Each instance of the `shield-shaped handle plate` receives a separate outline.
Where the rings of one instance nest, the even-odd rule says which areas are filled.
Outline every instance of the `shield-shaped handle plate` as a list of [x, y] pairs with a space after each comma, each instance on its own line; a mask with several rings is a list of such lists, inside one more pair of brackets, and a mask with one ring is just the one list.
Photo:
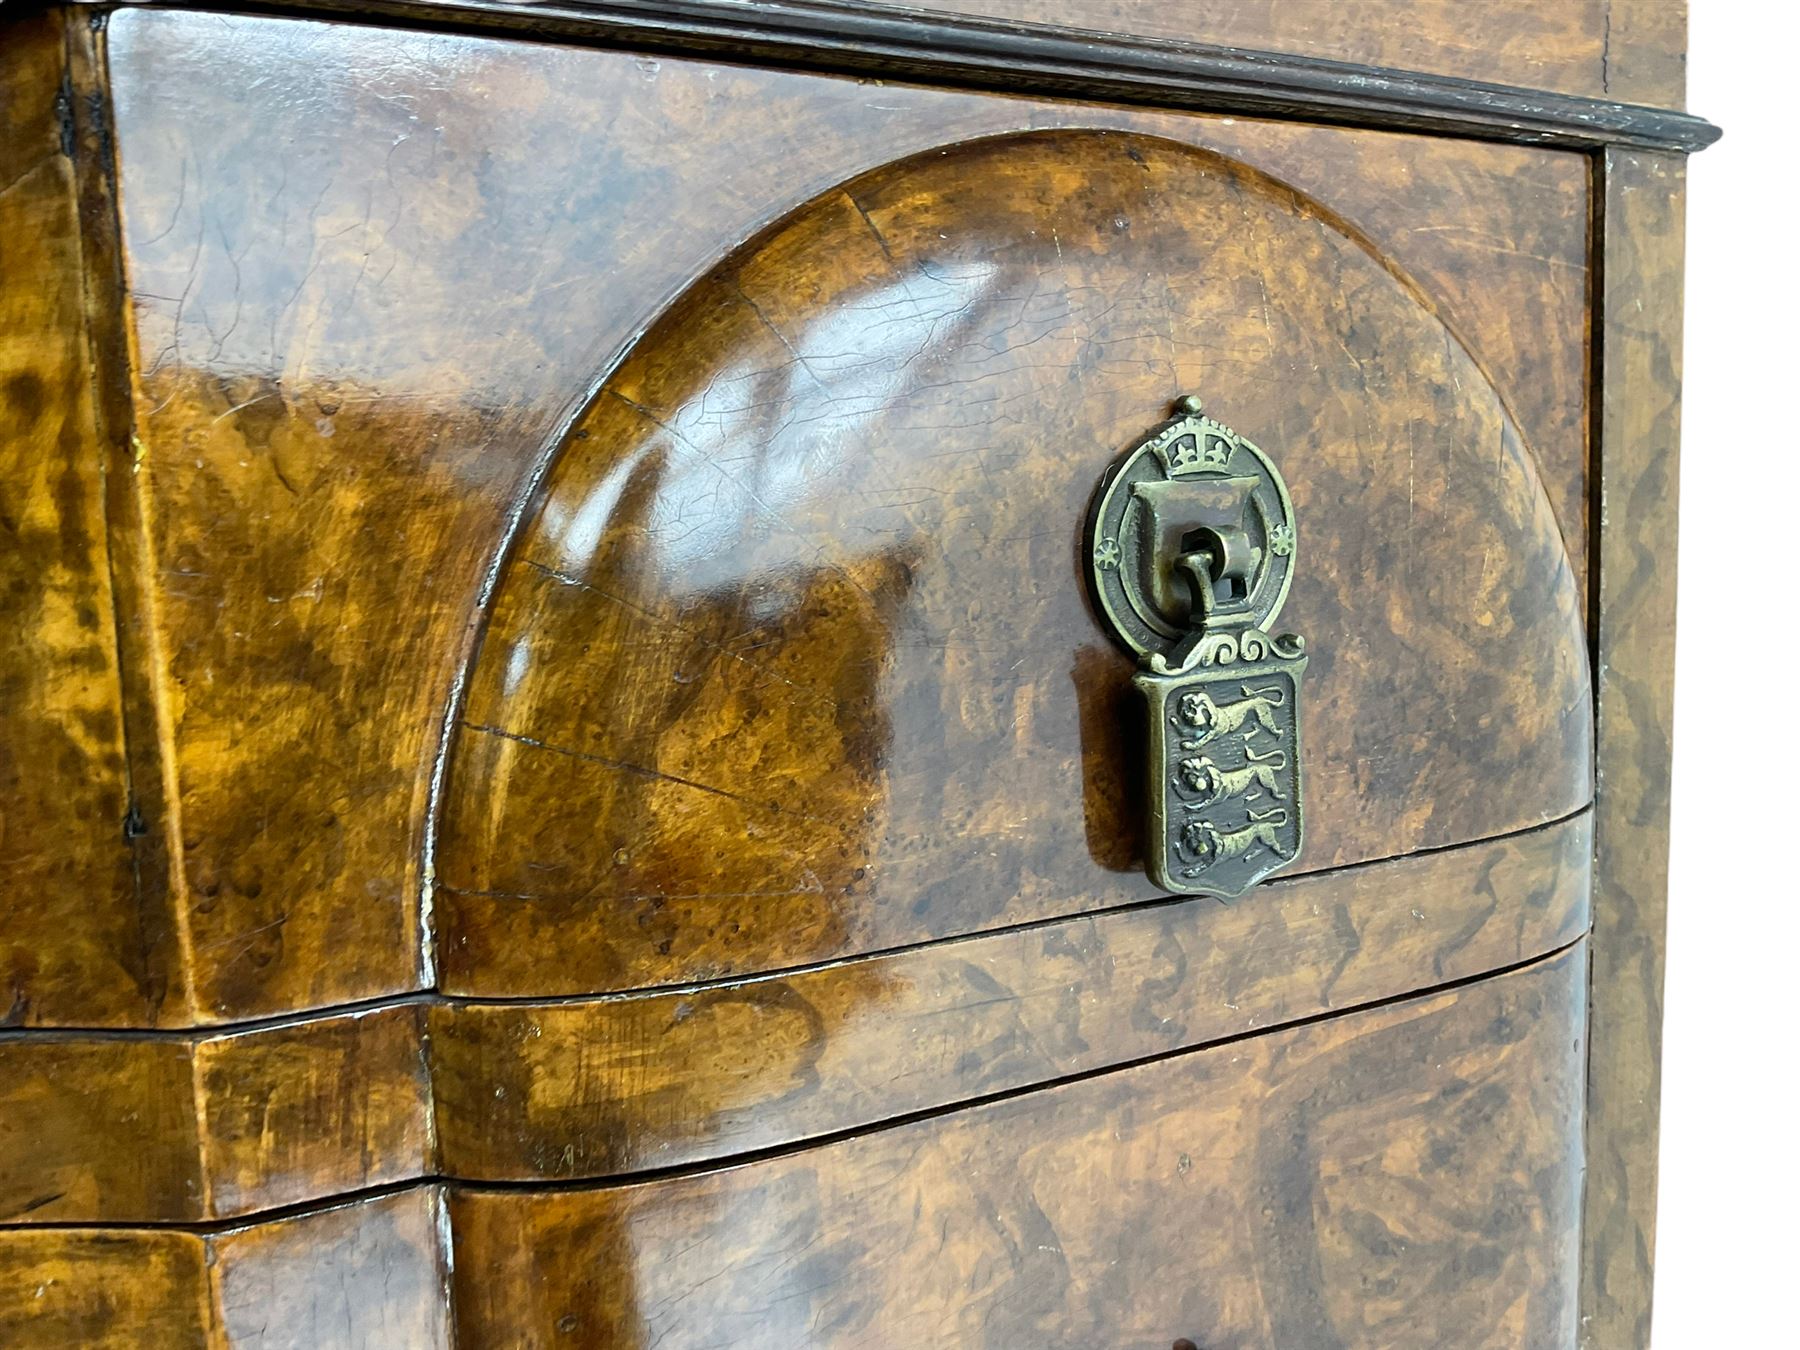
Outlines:
[[1272, 461], [1259, 447], [1203, 412], [1197, 398], [1178, 402], [1173, 417], [1148, 432], [1109, 467], [1094, 496], [1087, 538], [1088, 570], [1097, 608], [1114, 637], [1141, 661], [1136, 681], [1148, 714], [1149, 817], [1145, 849], [1147, 873], [1169, 891], [1234, 897], [1295, 860], [1303, 845], [1300, 683], [1307, 662], [1301, 637], [1267, 632], [1289, 591], [1298, 542], [1291, 497]]

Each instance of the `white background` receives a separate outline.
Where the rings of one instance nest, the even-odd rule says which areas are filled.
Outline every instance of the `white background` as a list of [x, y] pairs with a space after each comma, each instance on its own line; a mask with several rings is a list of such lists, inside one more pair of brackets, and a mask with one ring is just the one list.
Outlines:
[[1800, 636], [1800, 287], [1794, 199], [1800, 195], [1800, 27], [1790, 0], [1691, 0], [1688, 107], [1725, 128], [1724, 140], [1690, 160], [1675, 741], [1659, 1220], [1653, 1342], [1657, 1350], [1758, 1350], [1800, 1346], [1800, 1036]]

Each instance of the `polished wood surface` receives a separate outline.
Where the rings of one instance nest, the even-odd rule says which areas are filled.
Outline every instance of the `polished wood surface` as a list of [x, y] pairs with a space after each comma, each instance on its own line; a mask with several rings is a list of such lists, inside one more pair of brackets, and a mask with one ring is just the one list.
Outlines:
[[422, 1010], [404, 1006], [201, 1040], [197, 1045], [195, 1094], [206, 1126], [201, 1145], [207, 1218], [285, 1206], [429, 1175], [436, 1165]]
[[438, 1175], [471, 1180], [533, 1181], [612, 1176], [723, 1160], [1338, 1012], [1521, 963], [1565, 945], [1587, 930], [1590, 830], [1586, 816], [1491, 844], [1272, 883], [1250, 904], [1191, 899], [1026, 928], [769, 978], [624, 998], [494, 1003], [434, 1000], [248, 1030], [192, 1035], [15, 1034], [0, 1039], [0, 1223], [193, 1223], [228, 1219]]
[[419, 1188], [342, 1207], [220, 1233], [208, 1239], [209, 1281], [213, 1307], [212, 1346], [292, 1347], [296, 1350], [381, 1350], [466, 1345], [466, 1340], [453, 1336], [446, 1206], [439, 1188]]
[[1586, 954], [1578, 947], [1546, 963], [1454, 993], [1251, 1039], [733, 1169], [641, 1185], [546, 1193], [463, 1191], [452, 1197], [458, 1335], [468, 1345], [823, 1347], [1028, 1346], [1162, 1350], [1182, 1335], [1199, 1345], [1286, 1349], [1326, 1345], [1387, 1350], [1570, 1345], [1574, 1336]]
[[1182, 390], [1197, 390], [1283, 466], [1303, 538], [1284, 623], [1308, 635], [1304, 869], [1323, 869], [1474, 841], [1564, 816], [1589, 799], [1591, 698], [1578, 593], [1550, 502], [1502, 401], [1440, 322], [1361, 245], [1284, 186], [1216, 156], [1148, 137], [1069, 131], [987, 139], [883, 167], [807, 203], [698, 280], [631, 350], [572, 429], [502, 570], [449, 757], [436, 908], [443, 987], [485, 997], [627, 989], [779, 969], [1147, 899], [1129, 657], [1103, 638], [1074, 561], [1099, 471]]
[[1581, 943], [1554, 957], [1464, 988], [1170, 1058], [740, 1166], [632, 1185], [558, 1190], [429, 1186], [225, 1231], [0, 1229], [0, 1341], [23, 1350], [82, 1344], [232, 1347], [769, 1346], [1096, 1346], [1159, 1349], [1176, 1341], [1282, 1350], [1324, 1344], [1387, 1350], [1572, 1345], [1574, 1334], [1586, 953]]
[[1585, 933], [1590, 834], [1584, 818], [1490, 845], [1273, 884], [1239, 905], [1199, 899], [1038, 926], [780, 977], [639, 997], [543, 1004], [450, 1004], [431, 1009], [431, 1039], [438, 1132], [445, 1172], [458, 1177], [509, 1180], [601, 1176], [707, 1161], [846, 1130], [1354, 1007], [1529, 960]]
[[101, 441], [90, 371], [81, 228], [73, 163], [63, 151], [61, 120], [54, 115], [69, 72], [63, 24], [51, 15], [7, 22], [0, 76], [0, 388], [6, 434], [0, 438], [0, 613], [0, 686], [6, 709], [0, 756], [0, 1026], [39, 1023], [136, 1024], [150, 1016], [171, 967], [179, 967], [168, 929], [139, 907], [125, 832], [129, 800], [113, 597], [107, 559]]
[[0, 1223], [201, 1222], [302, 1203], [432, 1175], [436, 1163], [423, 1008], [400, 1006], [244, 1031], [206, 1035], [18, 1034], [0, 1037]]
[[202, 1234], [166, 1229], [0, 1230], [0, 1342], [13, 1350], [64, 1350], [71, 1345], [108, 1350], [429, 1350], [461, 1344], [450, 1336], [445, 1202], [438, 1187], [424, 1187], [299, 1216]]
[[211, 1344], [212, 1312], [207, 1285], [206, 1244], [200, 1237], [180, 1232], [38, 1229], [12, 1232], [0, 1230], [0, 1343], [32, 1350], [63, 1350], [73, 1344], [88, 1350], [139, 1350], [148, 1345], [164, 1350], [205, 1350]]
[[[115, 117], [139, 461], [128, 481], [146, 518], [142, 584], [156, 600], [139, 654], [161, 699], [157, 736], [173, 796], [138, 848], [172, 831], [171, 902], [189, 930], [197, 1018], [217, 1022], [427, 987], [425, 838], [445, 707], [466, 654], [478, 588], [532, 474], [617, 351], [691, 278], [764, 222], [873, 163], [970, 136], [1071, 123], [1148, 130], [1212, 148], [1307, 191], [1453, 328], [1516, 414], [1580, 566], [1585, 468], [1581, 385], [1586, 223], [1585, 162], [1576, 155], [1365, 133], [1010, 100], [460, 37], [135, 10], [115, 16], [105, 35]], [[62, 946], [96, 942], [85, 906], [63, 905], [61, 926], [36, 939], [47, 972]], [[27, 1019], [88, 1023], [73, 993], [51, 994], [38, 978], [26, 984]], [[770, 133], [747, 142], [737, 130], [753, 108]], [[144, 854], [144, 885], [164, 860]]]
[[1591, 1017], [1609, 1050], [1589, 1064], [1582, 1343], [1591, 1350], [1649, 1345], [1654, 1245], [1673, 702], [1676, 575], [1675, 545], [1679, 457], [1685, 162], [1655, 155], [1609, 155], [1604, 163], [1605, 290], [1599, 315], [1603, 377], [1599, 502], [1605, 525], [1600, 548], [1595, 950]]
[[130, 1039], [57, 1033], [0, 1040], [0, 1219], [14, 1223], [203, 1217], [192, 1047], [181, 1037]]
[[[1634, 1346], [1646, 1337], [1654, 1177], [1680, 245], [1680, 162], [1153, 108], [856, 79], [721, 60], [453, 32], [137, 6], [105, 13], [51, 7], [5, 18], [0, 59], [0, 595], [13, 641], [0, 660], [0, 1343], [8, 1345], [1206, 1345], [1573, 1345]], [[1113, 454], [1190, 390], [1275, 456], [1301, 509], [1301, 574], [1282, 624], [1308, 634], [1309, 848], [1296, 873], [1231, 904], [1158, 896], [1139, 875], [1127, 663], [1090, 615], [1075, 557], [1088, 491]], [[1394, 60], [1608, 97], [1678, 102], [1680, 8], [1613, 0], [1595, 46], [1594, 11], [1413, 8], [1414, 25], [1349, 23], [1382, 5], [1355, 0], [1324, 22], [1254, 4], [1212, 6], [1202, 42], [1250, 32], [1300, 55]], [[1050, 18], [1151, 31], [1174, 11], [1080, 0]], [[943, 8], [1037, 16], [1028, 0], [946, 0]]]
[[915, 8], [1180, 41], [1195, 41], [1396, 68], [1658, 106], [1681, 108], [1685, 90], [1686, 0], [1577, 0], [1549, 6], [1536, 0], [1490, 0], [1474, 6], [1458, 0], [908, 0]]

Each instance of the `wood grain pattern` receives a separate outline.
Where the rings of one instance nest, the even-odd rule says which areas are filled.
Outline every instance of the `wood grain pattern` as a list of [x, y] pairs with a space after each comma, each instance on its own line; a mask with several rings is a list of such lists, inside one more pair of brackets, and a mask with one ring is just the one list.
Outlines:
[[690, 1346], [778, 1347], [1043, 1346], [1163, 1350], [1179, 1336], [1210, 1347], [1568, 1347], [1574, 1340], [1586, 955], [1580, 950], [1464, 990], [1203, 1051], [725, 1171], [630, 1186], [560, 1192], [460, 1191], [452, 1197], [457, 1335], [465, 1346]]
[[442, 1195], [433, 1186], [303, 1216], [204, 1235], [170, 1230], [0, 1230], [0, 1341], [13, 1350], [62, 1350], [71, 1345], [126, 1350], [392, 1350], [429, 1350], [450, 1345]]
[[650, 1346], [1094, 1346], [1161, 1349], [1180, 1335], [1210, 1346], [1460, 1347], [1573, 1344], [1586, 956], [1580, 944], [1546, 960], [1457, 990], [1157, 1061], [740, 1167], [626, 1186], [565, 1190], [449, 1188], [426, 1186], [299, 1216], [205, 1235], [165, 1230], [0, 1230], [0, 1334], [20, 1350], [61, 1349], [74, 1327], [88, 1344], [229, 1347]]
[[167, 991], [172, 934], [162, 914], [140, 910], [124, 831], [129, 802], [113, 599], [108, 567], [100, 437], [89, 363], [81, 231], [74, 170], [63, 145], [58, 107], [68, 70], [61, 15], [45, 13], [5, 22], [0, 83], [0, 407], [7, 433], [0, 441], [0, 685], [6, 716], [0, 738], [0, 1027], [65, 1022], [125, 1026], [151, 1019]]
[[[1560, 392], [1579, 388], [1585, 204], [1581, 156], [1447, 141], [1002, 99], [544, 46], [316, 24], [134, 10], [114, 16], [107, 41], [118, 128], [121, 199], [151, 577], [160, 605], [156, 682], [165, 695], [180, 839], [171, 886], [193, 929], [197, 1017], [214, 1022], [397, 993], [426, 983], [418, 915], [431, 766], [452, 677], [467, 647], [469, 607], [507, 514], [558, 427], [619, 349], [683, 282], [773, 215], [883, 159], [965, 137], [1037, 126], [1096, 124], [1174, 135], [1294, 176], [1430, 296], [1515, 407], [1561, 513], [1565, 537], [1578, 540], [1585, 450]], [[747, 143], [737, 130], [751, 108], [768, 132]], [[1430, 208], [1407, 220], [1391, 204], [1410, 193]]]
[[[1681, 162], [901, 85], [416, 30], [139, 9], [6, 15], [0, 38], [0, 609], [0, 1030], [0, 1344], [135, 1346], [553, 1344], [1427, 1346], [1647, 1345], [1654, 1224], [1680, 328]], [[1236, 904], [1155, 901], [1137, 873], [1123, 662], [1085, 612], [1072, 546], [1098, 465], [1188, 388], [1273, 451], [1297, 489], [1307, 553], [1287, 621], [1313, 638], [1309, 870]], [[1290, 5], [942, 0], [935, 8], [1202, 38], [1678, 105], [1684, 6], [1646, 0], [1532, 8], [1348, 0], [1325, 15]], [[1599, 795], [1589, 814], [1589, 566], [1598, 657]], [[1589, 833], [1598, 863], [1587, 948]]]
[[633, 349], [576, 425], [503, 572], [450, 758], [437, 899], [444, 987], [480, 997], [615, 990], [784, 968], [1144, 899], [1128, 657], [1107, 644], [1072, 564], [1099, 471], [1182, 389], [1197, 390], [1282, 466], [1306, 543], [1283, 623], [1308, 636], [1306, 815], [1311, 843], [1298, 866], [1318, 870], [1486, 838], [1566, 815], [1588, 800], [1591, 702], [1578, 593], [1551, 507], [1502, 403], [1442, 325], [1360, 247], [1281, 186], [1235, 164], [1164, 141], [1102, 132], [1049, 132], [975, 142], [882, 168], [823, 195], [745, 246], [685, 293]]
[[1617, 154], [1605, 162], [1605, 292], [1597, 321], [1602, 337], [1602, 422], [1600, 436], [1600, 575], [1595, 910], [1591, 1012], [1595, 1051], [1589, 1066], [1582, 1342], [1595, 1350], [1649, 1345], [1654, 1242], [1673, 701], [1685, 164], [1669, 157]]
[[1196, 41], [1449, 75], [1465, 79], [1554, 90], [1570, 94], [1680, 108], [1685, 92], [1685, 0], [1581, 0], [1549, 6], [1529, 0], [1494, 0], [1473, 6], [1453, 0], [1186, 0], [911, 0], [915, 8], [1185, 41]]
[[201, 1217], [204, 1211], [191, 1045], [182, 1038], [123, 1038], [39, 1033], [0, 1039], [0, 1222], [106, 1221]]
[[1606, 7], [1603, 86], [1610, 96], [1626, 101], [1672, 108], [1685, 108], [1687, 51], [1688, 5], [1685, 0], [1610, 0]]
[[0, 1223], [203, 1222], [427, 1176], [436, 1167], [421, 1007], [402, 1006], [217, 1036], [22, 1034], [0, 1039]]
[[209, 1350], [214, 1345], [204, 1240], [192, 1234], [173, 1232], [38, 1229], [29, 1231], [0, 1230], [0, 1342], [17, 1350], [61, 1350], [76, 1344], [87, 1350]]
[[1486, 845], [1276, 883], [1239, 905], [1192, 900], [994, 935], [769, 979], [649, 996], [564, 1003], [417, 1003], [219, 1035], [17, 1035], [0, 1040], [0, 1223], [199, 1223], [440, 1175], [473, 1180], [531, 1180], [612, 1175], [733, 1157], [1370, 1003], [1519, 963], [1566, 944], [1586, 930], [1590, 831], [1586, 817]]
[[399, 1006], [198, 1041], [195, 1090], [203, 1112], [202, 1160], [208, 1193], [207, 1217], [225, 1217], [428, 1176], [436, 1168], [422, 1008]]
[[[566, 1191], [454, 1191], [447, 1221], [435, 1185], [226, 1232], [0, 1230], [0, 1334], [22, 1350], [68, 1344], [210, 1346], [447, 1346], [453, 1298], [457, 1346], [729, 1344], [1159, 1346], [1185, 1334], [1199, 1344], [1475, 1347], [1572, 1344], [1585, 963], [1581, 949], [1457, 991], [1184, 1055], [734, 1169], [624, 1187]], [[455, 1241], [454, 1282], [441, 1243]]]
[[221, 1233], [208, 1242], [217, 1347], [292, 1348], [296, 1350], [431, 1350], [452, 1345], [444, 1199], [439, 1187], [422, 1187], [348, 1206]]
[[430, 1010], [438, 1135], [446, 1174], [477, 1181], [603, 1176], [722, 1159], [1330, 1013], [1515, 964], [1564, 946], [1586, 931], [1591, 836], [1585, 817], [1512, 839], [1324, 876], [1277, 881], [1233, 906], [1199, 899], [1004, 933], [775, 978], [651, 996], [551, 1004], [445, 1004]]

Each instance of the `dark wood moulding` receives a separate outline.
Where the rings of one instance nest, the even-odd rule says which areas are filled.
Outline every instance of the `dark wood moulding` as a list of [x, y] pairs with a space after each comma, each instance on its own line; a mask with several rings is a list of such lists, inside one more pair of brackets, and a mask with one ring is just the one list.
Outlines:
[[[1441, 75], [1291, 54], [921, 10], [850, 0], [765, 0], [754, 7], [726, 0], [275, 0], [179, 6], [265, 13], [316, 14], [606, 44], [997, 91], [1053, 95], [1587, 148], [1613, 144], [1682, 152], [1702, 149], [1718, 138], [1718, 127], [1685, 112]], [[1376, 13], [1374, 22], [1407, 23], [1400, 13]]]

